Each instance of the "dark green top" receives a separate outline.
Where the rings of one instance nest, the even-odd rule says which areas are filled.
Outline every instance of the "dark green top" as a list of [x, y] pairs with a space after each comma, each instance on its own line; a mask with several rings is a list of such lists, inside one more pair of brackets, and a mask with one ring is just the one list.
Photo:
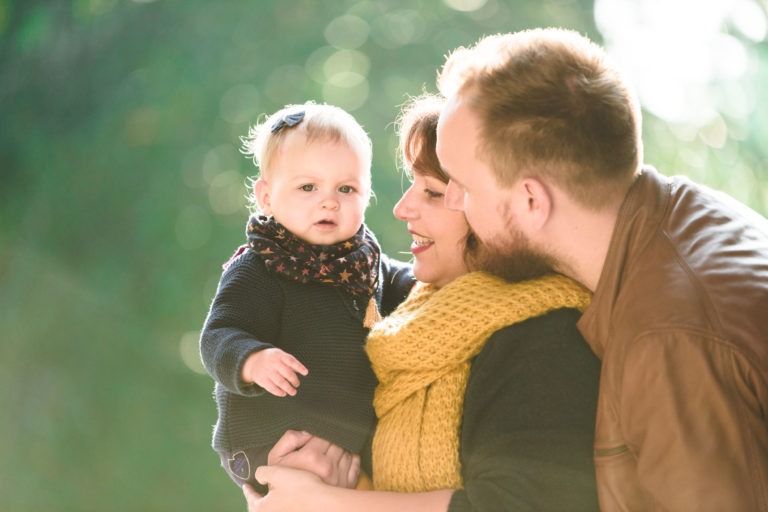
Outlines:
[[460, 435], [460, 456], [464, 488], [453, 495], [448, 512], [533, 511], [598, 511], [594, 466], [592, 456], [600, 364], [575, 327], [581, 313], [572, 309], [562, 309], [499, 330], [489, 340], [473, 362], [466, 392], [462, 427]]
[[[213, 434], [214, 450], [230, 453], [245, 448], [272, 446], [288, 429], [303, 430], [328, 440], [352, 452], [359, 453], [364, 449], [375, 423], [372, 401], [376, 380], [363, 347], [369, 329], [362, 326], [367, 301], [344, 292], [341, 288], [325, 283], [296, 283], [270, 272], [257, 254], [249, 250], [236, 259], [223, 273], [201, 335], [201, 354], [204, 365], [215, 381], [214, 393], [219, 416]], [[293, 355], [309, 369], [309, 376], [303, 377], [296, 396], [275, 397], [256, 385], [240, 382], [241, 369], [247, 357], [254, 352], [274, 345]], [[374, 295], [383, 315], [392, 311], [407, 295], [414, 282], [409, 265], [389, 259], [382, 253], [379, 282]]]

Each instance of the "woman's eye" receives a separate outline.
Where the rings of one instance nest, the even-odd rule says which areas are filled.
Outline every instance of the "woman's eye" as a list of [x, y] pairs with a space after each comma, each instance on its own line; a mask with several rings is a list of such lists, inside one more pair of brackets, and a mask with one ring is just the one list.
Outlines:
[[300, 187], [300, 190], [308, 192], [310, 192], [314, 190], [314, 185], [312, 184], [305, 184]]
[[438, 192], [427, 188], [423, 190], [427, 195], [428, 197], [432, 199], [443, 198], [444, 194], [442, 192]]
[[354, 191], [354, 187], [353, 187], [349, 185], [341, 185], [338, 190], [341, 192], [345, 194], [351, 193]]

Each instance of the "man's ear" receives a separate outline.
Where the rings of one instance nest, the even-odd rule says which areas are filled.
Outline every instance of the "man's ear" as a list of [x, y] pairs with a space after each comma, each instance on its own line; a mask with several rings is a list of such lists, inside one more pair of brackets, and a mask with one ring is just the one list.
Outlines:
[[271, 208], [270, 187], [267, 181], [262, 178], [258, 178], [253, 185], [254, 196], [259, 207], [259, 209], [263, 214], [268, 216], [272, 214]]
[[536, 178], [523, 178], [520, 183], [520, 190], [526, 203], [524, 213], [526, 217], [526, 224], [537, 230], [541, 230], [550, 219], [553, 212], [553, 196], [551, 191], [546, 184]]

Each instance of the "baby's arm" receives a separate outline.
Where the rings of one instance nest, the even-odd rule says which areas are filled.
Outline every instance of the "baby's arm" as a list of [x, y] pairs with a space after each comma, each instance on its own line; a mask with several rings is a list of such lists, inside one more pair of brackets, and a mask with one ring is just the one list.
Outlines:
[[254, 383], [275, 396], [282, 397], [288, 395], [293, 396], [297, 393], [296, 389], [300, 384], [298, 373], [306, 377], [308, 369], [293, 356], [278, 348], [266, 348], [249, 355], [242, 368], [242, 381], [248, 383]]
[[264, 389], [253, 384], [253, 379], [244, 379], [243, 367], [250, 356], [261, 351], [276, 347], [270, 341], [279, 340], [280, 328], [280, 317], [284, 302], [282, 290], [277, 279], [271, 276], [257, 255], [246, 252], [233, 262], [222, 275], [218, 288], [202, 330], [200, 342], [201, 358], [210, 375], [229, 392], [247, 396], [254, 396], [264, 393]]

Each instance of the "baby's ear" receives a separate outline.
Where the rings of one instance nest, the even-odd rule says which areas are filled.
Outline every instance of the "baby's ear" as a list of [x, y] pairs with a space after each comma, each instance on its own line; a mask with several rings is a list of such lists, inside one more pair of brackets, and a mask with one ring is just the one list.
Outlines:
[[260, 210], [263, 214], [268, 216], [272, 214], [271, 210], [270, 193], [271, 192], [269, 184], [264, 178], [258, 178], [253, 185], [254, 196]]

